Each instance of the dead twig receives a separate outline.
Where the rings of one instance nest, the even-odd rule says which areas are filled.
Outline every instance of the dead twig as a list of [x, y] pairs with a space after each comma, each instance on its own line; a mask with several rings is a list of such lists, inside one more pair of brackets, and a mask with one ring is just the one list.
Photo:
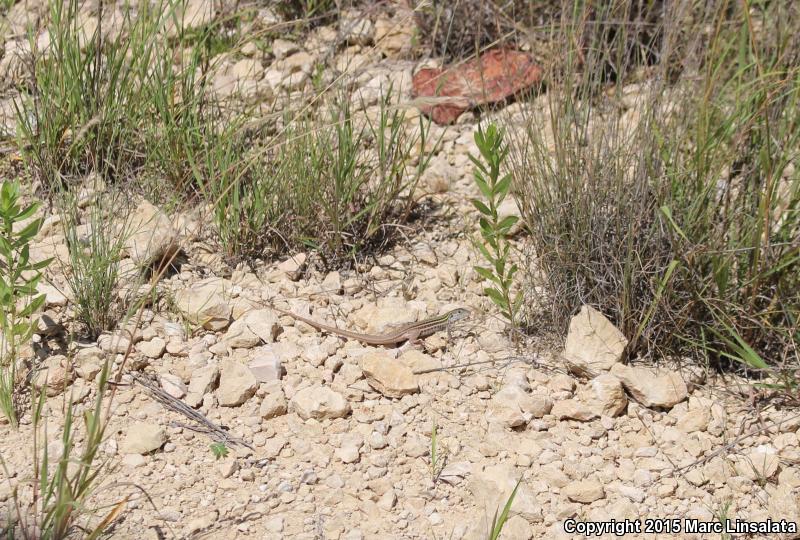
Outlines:
[[422, 370], [414, 370], [412, 373], [416, 375], [424, 374], [468, 367], [484, 364], [500, 362], [508, 362], [509, 364], [515, 361], [520, 361], [527, 364], [535, 365], [539, 364], [535, 358], [528, 358], [517, 356], [511, 356], [509, 357], [501, 358], [467, 363], [459, 364], [437, 368], [433, 368]]
[[253, 446], [243, 439], [233, 436], [224, 428], [211, 421], [202, 414], [162, 390], [159, 385], [152, 377], [136, 373], [130, 373], [134, 381], [142, 386], [148, 394], [167, 408], [184, 416], [196, 423], [198, 427], [193, 427], [183, 424], [178, 424], [182, 427], [186, 427], [195, 431], [206, 433], [217, 442], [237, 444], [254, 450]]
[[651, 484], [660, 480], [671, 477], [678, 473], [682, 474], [686, 471], [696, 466], [704, 464], [714, 458], [731, 450], [742, 441], [780, 425], [779, 423], [791, 421], [800, 417], [799, 413], [780, 422], [775, 422], [771, 425], [762, 425], [762, 427], [750, 431], [737, 437], [728, 443], [722, 446], [716, 450], [697, 460], [681, 467], [677, 467], [653, 480]]

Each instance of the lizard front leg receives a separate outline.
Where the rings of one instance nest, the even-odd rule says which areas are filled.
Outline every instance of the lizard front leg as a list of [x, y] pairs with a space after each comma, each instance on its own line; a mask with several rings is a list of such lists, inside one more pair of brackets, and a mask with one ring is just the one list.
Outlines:
[[405, 335], [406, 341], [399, 349], [400, 354], [411, 348], [415, 348], [419, 342], [419, 338], [420, 332], [418, 329], [410, 329]]

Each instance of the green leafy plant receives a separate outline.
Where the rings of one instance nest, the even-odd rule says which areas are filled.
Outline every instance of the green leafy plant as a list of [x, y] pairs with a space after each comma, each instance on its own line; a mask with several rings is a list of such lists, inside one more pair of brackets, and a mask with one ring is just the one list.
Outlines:
[[41, 294], [37, 295], [37, 287], [42, 275], [41, 271], [50, 263], [51, 259], [31, 262], [30, 243], [42, 227], [42, 218], [30, 219], [39, 207], [38, 203], [21, 206], [18, 182], [4, 182], [0, 190], [0, 216], [2, 231], [0, 240], [0, 333], [0, 409], [14, 427], [18, 426], [14, 397], [18, 381], [17, 376], [18, 353], [21, 346], [31, 339], [37, 324], [33, 314], [44, 305], [45, 296]]
[[510, 261], [510, 230], [518, 222], [518, 217], [513, 215], [500, 218], [497, 210], [508, 194], [511, 186], [512, 177], [509, 173], [501, 176], [501, 167], [508, 154], [508, 148], [503, 142], [503, 130], [497, 128], [493, 123], [484, 130], [479, 128], [474, 137], [482, 161], [473, 155], [469, 156], [474, 165], [474, 180], [482, 195], [485, 202], [478, 199], [472, 199], [472, 203], [481, 215], [479, 220], [481, 240], [475, 239], [474, 243], [488, 263], [488, 267], [475, 266], [475, 271], [485, 280], [490, 281], [492, 285], [484, 288], [484, 293], [500, 308], [502, 315], [510, 322], [512, 330], [517, 328], [518, 313], [522, 303], [522, 292], [512, 293], [514, 276], [518, 269], [517, 264]]
[[210, 445], [210, 449], [212, 453], [217, 460], [224, 458], [229, 454], [229, 450], [225, 443], [221, 442], [215, 442]]

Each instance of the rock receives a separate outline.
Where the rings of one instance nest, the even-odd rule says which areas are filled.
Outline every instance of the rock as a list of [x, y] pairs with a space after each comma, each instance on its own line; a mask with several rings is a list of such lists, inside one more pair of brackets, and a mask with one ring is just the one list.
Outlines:
[[523, 224], [519, 207], [516, 201], [513, 197], [508, 197], [497, 207], [498, 219], [501, 221], [512, 216], [516, 218], [515, 222], [508, 231], [508, 234], [512, 236], [517, 234], [522, 228]]
[[57, 288], [47, 283], [40, 283], [37, 288], [37, 292], [45, 295], [45, 303], [44, 305], [45, 309], [55, 307], [64, 307], [67, 303], [67, 297]]
[[89, 347], [85, 348], [79, 348], [75, 355], [74, 361], [76, 374], [84, 379], [89, 381], [94, 380], [95, 376], [101, 371], [104, 361], [104, 354], [102, 350], [96, 347]]
[[602, 485], [597, 480], [590, 479], [586, 480], [578, 481], [568, 484], [562, 491], [570, 501], [586, 504], [596, 501], [605, 497], [605, 493]]
[[146, 463], [146, 458], [139, 454], [125, 454], [122, 458], [122, 463], [127, 467], [132, 469], [144, 466]]
[[281, 379], [285, 372], [280, 359], [275, 350], [269, 345], [265, 345], [253, 351], [253, 356], [248, 365], [249, 368], [259, 383], [277, 381]]
[[233, 322], [224, 336], [222, 342], [226, 347], [235, 348], [243, 348], [248, 349], [256, 346], [260, 344], [261, 340], [247, 325], [243, 318]]
[[[770, 495], [768, 506], [768, 513], [770, 518], [774, 521], [785, 520], [790, 523], [796, 523], [800, 522], [800, 496], [797, 491], [788, 486], [778, 485]], [[799, 534], [791, 534], [786, 538], [798, 538]]]
[[566, 399], [568, 400], [556, 401], [552, 408], [551, 414], [560, 420], [567, 419], [582, 421], [584, 422], [592, 420], [600, 416], [597, 412], [593, 410], [586, 404], [576, 399]]
[[286, 274], [292, 281], [299, 279], [302, 270], [305, 264], [307, 257], [306, 253], [299, 253], [290, 257], [277, 265], [277, 271], [282, 274]]
[[[100, 335], [97, 341], [99, 347], [105, 352], [113, 354], [126, 354], [131, 344], [131, 338], [129, 333], [125, 331], [118, 331], [112, 334], [108, 334], [108, 333]], [[139, 340], [140, 336], [134, 334], [133, 339], [134, 343]]]
[[187, 393], [187, 388], [184, 382], [177, 375], [167, 373], [159, 375], [159, 381], [162, 388], [169, 395], [177, 399], [183, 398]]
[[768, 480], [774, 476], [777, 472], [780, 461], [775, 448], [765, 445], [761, 445], [751, 452], [739, 459], [736, 464], [736, 469], [740, 475], [754, 481], [758, 481], [762, 482]]
[[217, 392], [217, 397], [220, 405], [229, 407], [241, 405], [254, 395], [258, 385], [258, 383], [252, 373], [247, 367], [232, 359], [226, 359], [221, 363], [220, 374], [220, 383]]
[[503, 528], [503, 532], [502, 537], [512, 539], [530, 539], [535, 538], [535, 530], [529, 522], [521, 516], [517, 515], [512, 515], [506, 522]]
[[357, 433], [344, 434], [340, 447], [336, 450], [335, 454], [344, 464], [354, 463], [358, 461], [360, 456], [360, 450], [363, 445], [363, 437]]
[[[413, 372], [418, 371], [422, 371], [441, 368], [442, 364], [441, 360], [433, 357], [418, 350], [414, 349], [409, 349], [396, 359], [398, 362], [408, 367]], [[435, 372], [427, 375], [436, 377], [436, 373]], [[424, 377], [425, 373], [421, 376]]]
[[265, 344], [273, 343], [282, 330], [277, 316], [274, 311], [267, 309], [256, 309], [246, 313], [242, 319], [250, 331], [261, 339]]
[[397, 58], [408, 54], [412, 49], [413, 40], [416, 30], [414, 23], [413, 15], [407, 11], [403, 11], [393, 18], [388, 18], [384, 16], [379, 16], [375, 23], [375, 30], [374, 39], [376, 47], [388, 58]]
[[45, 389], [45, 393], [48, 397], [52, 397], [61, 394], [71, 383], [74, 377], [69, 361], [66, 356], [60, 355], [56, 355], [50, 357], [45, 360], [37, 371], [32, 380], [33, 387], [38, 390]]
[[283, 391], [279, 390], [268, 394], [264, 397], [260, 406], [259, 413], [262, 418], [266, 420], [274, 418], [286, 414], [287, 410], [287, 403]]
[[62, 324], [57, 323], [51, 315], [47, 313], [42, 313], [37, 322], [35, 333], [41, 336], [50, 337], [64, 333], [64, 328]]
[[391, 510], [396, 505], [397, 501], [397, 497], [396, 493], [394, 489], [390, 489], [382, 494], [376, 504], [378, 507], [387, 512]]
[[[527, 53], [500, 48], [491, 50], [475, 59], [459, 63], [446, 69], [423, 68], [414, 75], [412, 96], [421, 98], [419, 107], [422, 112], [430, 115], [437, 124], [452, 124], [465, 111], [469, 108], [502, 100], [540, 82], [543, 74], [542, 68], [534, 63], [532, 57]], [[445, 103], [433, 105], [425, 104], [424, 98], [452, 98]]]
[[120, 447], [121, 453], [134, 454], [148, 454], [160, 448], [167, 440], [167, 435], [165, 429], [158, 425], [142, 422], [138, 422], [129, 427], [126, 432]]
[[263, 530], [268, 533], [279, 534], [283, 532], [284, 528], [284, 516], [273, 516], [266, 520], [263, 525]]
[[366, 305], [361, 309], [355, 312], [353, 317], [353, 321], [358, 328], [365, 328], [367, 333], [381, 333], [390, 331], [398, 325], [416, 322], [416, 310], [411, 308], [407, 303], [400, 301], [381, 302], [379, 306], [371, 303]]
[[589, 306], [584, 305], [578, 314], [574, 316], [571, 320], [565, 346], [564, 357], [571, 371], [579, 375], [592, 377], [609, 370], [616, 364], [622, 360], [622, 356], [627, 345], [627, 340], [617, 328], [604, 316], [600, 312]]
[[229, 280], [218, 278], [209, 278], [182, 289], [178, 290], [175, 296], [175, 305], [184, 317], [192, 323], [202, 325], [206, 330], [221, 331], [229, 326], [232, 308], [228, 300], [232, 284]]
[[311, 386], [298, 391], [292, 398], [291, 402], [295, 412], [304, 420], [311, 418], [317, 419], [334, 418], [342, 418], [349, 414], [351, 410], [350, 406], [343, 396], [324, 386]]
[[467, 461], [461, 461], [459, 462], [448, 463], [441, 471], [439, 477], [443, 481], [451, 484], [455, 484], [469, 475], [473, 469], [473, 465]]
[[668, 409], [687, 398], [688, 390], [686, 385], [679, 373], [673, 372], [661, 372], [660, 374], [647, 368], [626, 366], [621, 364], [615, 364], [610, 372], [621, 381], [625, 388], [638, 402], [647, 407], [663, 408]]
[[210, 511], [206, 510], [188, 522], [187, 531], [190, 536], [209, 529], [215, 524], [218, 518], [219, 514], [215, 509]]
[[706, 430], [709, 424], [711, 417], [710, 409], [698, 407], [689, 408], [686, 413], [679, 418], [676, 424], [677, 428], [686, 433], [701, 432]]
[[618, 378], [610, 374], [601, 374], [591, 380], [588, 386], [591, 390], [586, 397], [586, 401], [591, 408], [599, 415], [613, 417], [619, 416], [626, 411], [628, 402], [622, 383]]
[[[481, 471], [473, 471], [467, 486], [474, 498], [478, 514], [488, 516], [494, 515], [495, 511], [501, 512], [520, 477], [520, 473], [516, 471], [514, 467], [504, 464], [488, 466]], [[530, 522], [538, 522], [542, 520], [542, 511], [534, 494], [526, 482], [521, 482], [511, 507], [511, 515], [518, 514]]]
[[647, 495], [643, 489], [634, 486], [624, 485], [619, 485], [617, 488], [618, 493], [634, 502], [638, 503], [642, 503]]
[[272, 52], [276, 60], [280, 60], [299, 51], [300, 49], [296, 43], [282, 39], [275, 39], [272, 43]]
[[172, 16], [168, 17], [166, 24], [169, 37], [175, 37], [182, 30], [190, 30], [204, 27], [213, 21], [215, 17], [214, 3], [210, 3], [205, 0], [189, 0], [184, 4], [182, 4], [183, 9], [177, 8], [177, 12]]
[[180, 248], [177, 232], [170, 219], [166, 214], [146, 200], [141, 200], [137, 208], [130, 217], [126, 219], [121, 232], [124, 236], [124, 249], [135, 264], [141, 267], [158, 267], [164, 262], [171, 260], [177, 253]]
[[424, 172], [420, 180], [421, 184], [426, 187], [427, 191], [431, 193], [446, 193], [457, 179], [457, 169], [450, 164], [444, 155], [439, 155], [432, 159], [430, 164]]
[[372, 37], [374, 33], [374, 26], [365, 13], [354, 10], [345, 10], [340, 13], [339, 22], [340, 33], [349, 44], [366, 46], [372, 41]]
[[570, 393], [574, 392], [576, 385], [575, 380], [567, 374], [557, 373], [548, 380], [547, 384], [548, 388], [554, 392], [566, 392]]
[[213, 90], [219, 98], [228, 98], [236, 96], [250, 102], [258, 98], [270, 98], [272, 93], [272, 87], [268, 81], [261, 82], [265, 75], [265, 71], [260, 61], [254, 58], [243, 58], [235, 62], [222, 65], [216, 72], [212, 82]]
[[315, 60], [313, 56], [304, 51], [300, 51], [288, 56], [281, 61], [275, 63], [279, 65], [285, 75], [299, 74], [308, 75], [311, 73]]
[[493, 396], [487, 409], [486, 416], [487, 421], [497, 423], [509, 428], [514, 428], [527, 424], [533, 417], [540, 418], [549, 413], [553, 406], [552, 401], [543, 396], [530, 394], [515, 384], [507, 384]]
[[159, 359], [164, 353], [166, 349], [166, 344], [165, 340], [159, 337], [156, 337], [148, 341], [144, 341], [137, 344], [137, 349], [150, 359]]
[[361, 368], [369, 384], [379, 392], [387, 397], [399, 398], [407, 394], [412, 394], [419, 391], [419, 386], [411, 369], [407, 366], [394, 360], [384, 350], [378, 350], [364, 355], [361, 359]]
[[188, 388], [187, 396], [185, 400], [190, 406], [195, 407], [199, 406], [203, 399], [204, 395], [214, 390], [219, 378], [219, 368], [215, 365], [209, 365], [193, 371]]

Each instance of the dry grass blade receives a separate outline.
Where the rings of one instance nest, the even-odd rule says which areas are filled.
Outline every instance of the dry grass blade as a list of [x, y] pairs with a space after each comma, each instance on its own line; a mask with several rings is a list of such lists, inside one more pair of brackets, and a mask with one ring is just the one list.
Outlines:
[[94, 540], [100, 536], [122, 511], [130, 498], [130, 495], [128, 495], [113, 507], [113, 508], [92, 531], [87, 537], [87, 540]]

